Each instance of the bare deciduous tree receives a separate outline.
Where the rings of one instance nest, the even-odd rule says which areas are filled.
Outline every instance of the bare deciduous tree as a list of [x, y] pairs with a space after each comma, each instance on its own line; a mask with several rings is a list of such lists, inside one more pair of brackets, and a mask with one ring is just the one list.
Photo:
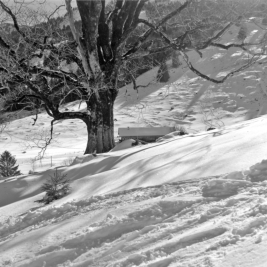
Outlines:
[[[19, 14], [1, 0], [0, 6], [15, 28], [16, 32], [16, 38], [11, 38], [7, 31], [0, 31], [0, 46], [5, 53], [0, 54], [1, 87], [5, 86], [11, 91], [16, 89], [19, 93], [16, 102], [26, 101], [34, 98], [33, 104], [35, 108], [44, 108], [48, 115], [52, 117], [51, 128], [55, 121], [69, 119], [80, 119], [87, 125], [88, 137], [85, 153], [99, 153], [109, 151], [114, 145], [114, 123], [113, 112], [114, 104], [119, 88], [119, 78], [122, 72], [127, 72], [127, 63], [134, 59], [169, 50], [174, 50], [183, 57], [189, 68], [200, 77], [215, 83], [222, 83], [229, 77], [257, 61], [260, 55], [249, 50], [251, 43], [233, 43], [225, 45], [219, 42], [220, 38], [240, 16], [236, 11], [236, 1], [225, 0], [223, 5], [230, 5], [229, 14], [224, 13], [218, 18], [206, 19], [199, 15], [211, 10], [204, 7], [211, 3], [215, 6], [222, 4], [212, 0], [186, 0], [183, 4], [179, 3], [165, 14], [161, 14], [161, 19], [153, 20], [140, 19], [140, 14], [148, 0], [117, 0], [107, 8], [105, 0], [77, 0], [77, 7], [81, 20], [82, 32], [75, 25], [75, 19], [70, 0], [65, 0], [72, 37], [67, 38], [62, 31], [56, 31], [56, 27], [48, 15], [48, 24], [36, 24], [37, 17], [27, 28], [21, 24], [22, 19]], [[195, 50], [201, 56], [203, 50], [210, 46], [214, 46], [226, 50], [232, 47], [237, 47], [246, 51], [252, 55], [249, 62], [233, 70], [221, 79], [217, 79], [203, 73], [195, 68], [189, 58], [188, 51]], [[73, 112], [60, 109], [61, 105], [70, 94], [75, 93], [87, 106], [87, 110], [82, 112]], [[167, 23], [174, 23], [179, 30], [172, 34], [167, 34], [164, 29]], [[141, 24], [144, 28], [131, 44], [127, 43], [129, 39], [136, 31]], [[153, 34], [160, 40], [160, 45], [153, 46]], [[135, 81], [135, 77], [132, 75], [133, 84], [138, 88]], [[265, 43], [264, 37], [258, 45]], [[4, 61], [3, 57], [7, 57]]]

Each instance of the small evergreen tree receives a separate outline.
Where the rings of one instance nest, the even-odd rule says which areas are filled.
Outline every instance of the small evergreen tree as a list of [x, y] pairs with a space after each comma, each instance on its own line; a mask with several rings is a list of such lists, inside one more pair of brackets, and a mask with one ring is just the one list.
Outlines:
[[16, 160], [14, 156], [13, 157], [9, 151], [4, 151], [0, 156], [0, 176], [4, 177], [8, 177], [20, 175], [21, 174], [19, 170], [18, 169], [19, 166], [17, 165], [16, 167]]
[[42, 199], [37, 202], [42, 202], [46, 204], [48, 204], [54, 200], [61, 198], [67, 194], [70, 190], [69, 180], [67, 179], [66, 178], [67, 175], [66, 174], [62, 175], [56, 168], [56, 172], [52, 175], [50, 175], [50, 179], [46, 179], [48, 180], [42, 185], [41, 190], [45, 192], [46, 192], [46, 194], [43, 199]]

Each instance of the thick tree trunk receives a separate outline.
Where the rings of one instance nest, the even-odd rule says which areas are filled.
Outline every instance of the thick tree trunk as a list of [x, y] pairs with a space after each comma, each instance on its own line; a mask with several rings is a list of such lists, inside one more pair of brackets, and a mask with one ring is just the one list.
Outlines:
[[114, 123], [113, 110], [115, 98], [114, 98], [112, 90], [107, 90], [100, 93], [100, 99], [97, 101], [93, 96], [87, 104], [88, 106], [88, 111], [91, 114], [83, 121], [87, 124], [88, 138], [87, 144], [85, 154], [94, 153], [95, 151], [98, 153], [102, 153], [110, 151], [115, 145], [114, 138]]

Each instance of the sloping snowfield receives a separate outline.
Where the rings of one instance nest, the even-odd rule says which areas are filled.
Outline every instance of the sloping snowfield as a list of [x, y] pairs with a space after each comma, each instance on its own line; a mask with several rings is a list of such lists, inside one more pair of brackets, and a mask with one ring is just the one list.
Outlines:
[[[196, 77], [183, 64], [180, 68], [171, 70], [171, 82], [165, 85], [153, 82], [157, 68], [143, 75], [138, 80], [138, 84], [150, 84], [136, 92], [129, 86], [122, 89], [116, 103], [115, 117], [116, 128], [130, 126], [174, 126], [183, 125], [188, 131], [189, 135], [179, 136], [174, 132], [152, 144], [133, 146], [131, 139], [119, 144], [113, 151], [95, 156], [82, 154], [86, 142], [84, 125], [76, 120], [58, 123], [55, 127], [55, 139], [42, 162], [32, 161], [38, 152], [37, 148], [28, 149], [35, 135], [46, 132], [50, 120], [46, 114], [40, 114], [36, 125], [32, 127], [33, 115], [12, 122], [0, 137], [0, 153], [7, 149], [17, 158], [24, 175], [0, 181], [0, 266], [27, 267], [63, 267], [72, 266], [125, 267], [138, 266], [163, 267], [267, 267], [267, 130], [266, 126], [267, 90], [266, 71], [261, 64], [256, 64], [219, 85], [212, 84]], [[190, 57], [197, 67], [215, 78], [246, 59], [247, 55], [237, 49], [226, 51], [211, 47], [201, 57], [191, 52]], [[44, 181], [55, 172], [55, 167], [71, 181], [71, 191], [69, 195], [46, 206], [36, 203], [45, 195], [39, 190]], [[249, 37], [254, 43], [262, 37], [262, 30], [252, 23]], [[224, 38], [225, 43], [235, 40], [239, 28], [233, 26]], [[83, 103], [69, 103], [64, 109], [75, 110], [84, 108]], [[70, 166], [66, 166], [70, 157], [75, 159]], [[39, 173], [26, 175], [31, 168]], [[206, 131], [210, 124], [216, 126], [214, 130]]]
[[[180, 172], [180, 168], [194, 169], [195, 163], [201, 158], [205, 158], [217, 146], [210, 143], [210, 151], [192, 160], [188, 160], [185, 153], [173, 145], [185, 142], [181, 138], [161, 144], [156, 156], [154, 146], [146, 147], [147, 151], [139, 147], [117, 152], [110, 153], [99, 159], [93, 159], [86, 156], [71, 167], [60, 168], [72, 181], [72, 193], [60, 200], [44, 207], [38, 205], [33, 201], [41, 198], [38, 189], [48, 172], [38, 175], [10, 179], [1, 183], [1, 200], [11, 201], [0, 209], [2, 217], [0, 232], [0, 242], [2, 266], [139, 266], [266, 266], [267, 224], [267, 159], [244, 170], [220, 174], [224, 168], [219, 168], [217, 172], [206, 166], [205, 178], [201, 176], [202, 172], [195, 171], [190, 180], [190, 170], [188, 176]], [[224, 171], [235, 169], [233, 164], [229, 164], [241, 154], [232, 142], [232, 158], [225, 162]], [[249, 127], [258, 130], [255, 122], [237, 131], [246, 130], [249, 136]], [[247, 146], [246, 152], [257, 150], [257, 145], [252, 148]], [[210, 159], [209, 164], [215, 168], [217, 162]], [[138, 160], [134, 155], [143, 154], [144, 159]], [[218, 140], [221, 136], [213, 136], [209, 139]], [[113, 168], [105, 169], [107, 161]], [[139, 172], [134, 170], [138, 169], [136, 164], [140, 165]], [[178, 158], [173, 155], [176, 149]], [[263, 124], [265, 119], [257, 122]], [[148, 158], [148, 150], [152, 153]], [[181, 160], [181, 154], [186, 157]], [[264, 142], [257, 142], [264, 146]], [[214, 176], [207, 176], [211, 172]], [[264, 153], [259, 152], [263, 158]], [[192, 154], [197, 153], [193, 149]], [[89, 175], [93, 171], [97, 173]], [[167, 164], [169, 172], [166, 171]]]

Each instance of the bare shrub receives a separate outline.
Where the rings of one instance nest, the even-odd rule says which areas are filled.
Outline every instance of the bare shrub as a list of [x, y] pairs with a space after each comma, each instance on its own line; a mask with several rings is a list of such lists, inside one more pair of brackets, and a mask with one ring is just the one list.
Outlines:
[[31, 171], [30, 169], [29, 174], [34, 174], [35, 173], [36, 165], [37, 158], [35, 157], [33, 158], [32, 158], [29, 160], [31, 165]]
[[64, 166], [71, 166], [74, 161], [75, 157], [69, 157], [62, 162]]
[[50, 130], [43, 128], [32, 135], [27, 137], [25, 142], [24, 144], [26, 151], [27, 149], [38, 148], [39, 150], [38, 154], [35, 158], [35, 160], [40, 160], [44, 158], [46, 151], [48, 147], [52, 142], [56, 142], [55, 138], [54, 140], [53, 137], [53, 130]]
[[212, 130], [210, 129], [220, 128], [224, 126], [224, 122], [221, 120], [223, 115], [220, 109], [213, 106], [213, 102], [214, 96], [212, 91], [211, 90], [207, 90], [200, 101], [200, 104], [199, 104], [201, 112], [203, 115], [203, 122], [206, 126], [206, 130]]

